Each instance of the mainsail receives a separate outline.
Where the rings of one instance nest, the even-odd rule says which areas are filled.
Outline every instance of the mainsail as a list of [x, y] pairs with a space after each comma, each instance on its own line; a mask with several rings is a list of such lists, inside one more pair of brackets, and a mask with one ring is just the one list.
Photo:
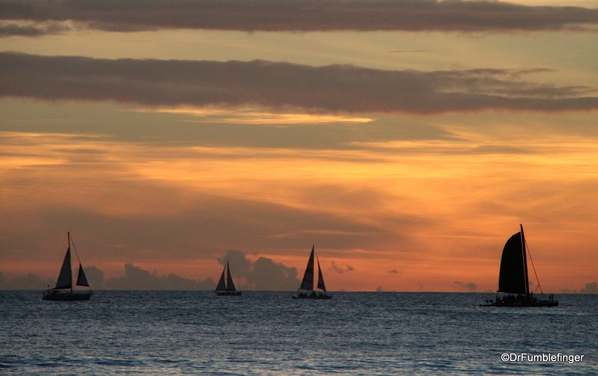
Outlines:
[[63, 289], [72, 288], [72, 272], [71, 263], [70, 240], [70, 236], [69, 239], [69, 246], [66, 253], [57, 281], [55, 289]]
[[216, 289], [216, 291], [224, 291], [226, 290], [225, 275], [225, 268], [222, 273], [217, 286]]
[[227, 268], [226, 290], [229, 291], [236, 291], [235, 284], [234, 286], [233, 280], [231, 275], [230, 270], [229, 262], [227, 260], [226, 270]]
[[315, 244], [314, 246], [313, 244], [311, 253], [305, 272], [303, 279], [299, 288], [299, 290], [302, 290], [313, 291], [314, 269], [314, 252]]
[[526, 255], [525, 240], [522, 226], [520, 231], [509, 238], [504, 247], [501, 262], [499, 277], [499, 285], [498, 292], [517, 294], [529, 294], [529, 290]]

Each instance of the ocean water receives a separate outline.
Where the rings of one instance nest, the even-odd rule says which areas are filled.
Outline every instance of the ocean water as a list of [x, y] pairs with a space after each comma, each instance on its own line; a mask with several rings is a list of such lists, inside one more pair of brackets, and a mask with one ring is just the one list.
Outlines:
[[[217, 297], [211, 292], [177, 291], [97, 291], [88, 302], [49, 302], [41, 300], [41, 291], [0, 291], [0, 374], [13, 375], [383, 375], [598, 375], [598, 295], [557, 295], [561, 305], [555, 308], [505, 308], [477, 306], [495, 294], [357, 292], [336, 292], [332, 301], [291, 300], [292, 292], [244, 292], [242, 297]], [[500, 360], [505, 352], [508, 361]]]

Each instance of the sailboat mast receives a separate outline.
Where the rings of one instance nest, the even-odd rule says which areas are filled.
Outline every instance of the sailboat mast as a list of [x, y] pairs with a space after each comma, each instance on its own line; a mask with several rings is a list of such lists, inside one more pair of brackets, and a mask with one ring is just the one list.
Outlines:
[[226, 279], [226, 288], [228, 291], [231, 282], [231, 278], [229, 266], [229, 262], [227, 259], [227, 265], [226, 263], [225, 269], [227, 270]]
[[529, 296], [529, 283], [528, 274], [527, 259], [526, 244], [523, 227], [521, 223], [520, 225], [521, 235], [521, 244], [523, 263], [524, 278], [525, 284], [525, 294]]
[[[70, 232], [67, 232], [68, 249], [70, 249], [71, 243]], [[71, 279], [70, 288], [71, 294], [73, 291], [72, 274], [72, 270], [71, 272], [70, 279]], [[75, 251], [76, 253], [76, 250]], [[78, 258], [78, 255], [77, 256]], [[70, 262], [70, 259], [69, 260]]]

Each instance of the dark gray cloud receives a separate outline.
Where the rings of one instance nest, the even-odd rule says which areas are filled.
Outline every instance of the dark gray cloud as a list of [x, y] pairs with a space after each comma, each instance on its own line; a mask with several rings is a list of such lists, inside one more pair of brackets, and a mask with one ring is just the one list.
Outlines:
[[[124, 276], [112, 278], [105, 280], [103, 271], [94, 266], [84, 268], [91, 288], [95, 290], [109, 289], [114, 290], [210, 290], [214, 289], [216, 285], [210, 277], [202, 281], [184, 278], [172, 273], [165, 276], [160, 276], [153, 272], [141, 268], [130, 263], [124, 265]], [[27, 275], [17, 276], [9, 281], [0, 271], [0, 290], [44, 290], [55, 285], [55, 280], [44, 280], [37, 275], [31, 273]]]
[[208, 278], [202, 281], [198, 281], [191, 279], [184, 278], [172, 273], [165, 276], [160, 276], [153, 272], [141, 268], [130, 263], [124, 265], [125, 272], [123, 276], [109, 279], [104, 282], [104, 288], [112, 290], [209, 290], [214, 289], [216, 285], [212, 279]]
[[73, 30], [73, 28], [64, 24], [56, 22], [46, 22], [42, 23], [26, 24], [14, 22], [4, 22], [0, 21], [0, 37], [16, 36], [33, 37], [37, 37], [47, 35], [61, 34]]
[[324, 112], [348, 112], [411, 113], [424, 114], [473, 111], [492, 109], [546, 111], [591, 110], [598, 109], [598, 97], [592, 96], [597, 90], [584, 86], [557, 86], [524, 80], [531, 73], [548, 73], [543, 69], [520, 70], [484, 69], [422, 72], [413, 70], [395, 71], [365, 68], [349, 65], [310, 66], [257, 60], [248, 62], [236, 61], [221, 62], [209, 61], [149, 60], [122, 59], [114, 60], [79, 57], [54, 57], [0, 52], [0, 97], [12, 97], [59, 100], [113, 101], [154, 106], [176, 106], [180, 105], [233, 107], [244, 105], [262, 106], [276, 110], [288, 108]]
[[0, 290], [45, 290], [48, 286], [52, 286], [56, 282], [52, 280], [45, 280], [40, 277], [36, 274], [30, 273], [26, 275], [18, 275], [11, 279], [7, 278], [1, 271], [0, 273]]
[[339, 273], [350, 272], [355, 271], [355, 268], [350, 265], [347, 264], [346, 267], [339, 266], [338, 264], [333, 261], [331, 264], [331, 269], [336, 272]]
[[104, 288], [104, 273], [98, 268], [94, 266], [89, 267], [83, 267], [88, 281], [91, 287], [96, 290]]
[[459, 290], [468, 292], [472, 292], [476, 291], [477, 287], [477, 285], [476, 284], [472, 282], [464, 283], [460, 281], [454, 281], [453, 283]]
[[[205, 0], [42, 0], [1, 0], [0, 5], [0, 20], [25, 20], [39, 22], [74, 21], [92, 29], [123, 32], [145, 30], [174, 29], [204, 29], [250, 31], [333, 31], [346, 30], [369, 31], [391, 30], [412, 31], [462, 31], [469, 32], [492, 31], [524, 31], [578, 29], [582, 27], [595, 28], [598, 23], [598, 10], [572, 7], [527, 6], [495, 1], [469, 1], [405, 0], [320, 0], [315, 2], [308, 0], [246, 0], [242, 1], [226, 0], [215, 1]], [[37, 35], [24, 33], [14, 28], [15, 35]], [[38, 27], [38, 31], [43, 31], [44, 25]], [[5, 35], [11, 30], [4, 30]]]
[[[270, 291], [286, 291], [298, 289], [299, 281], [297, 278], [297, 268], [290, 267], [266, 257], [261, 257], [253, 263], [247, 259], [244, 252], [236, 250], [228, 250], [223, 258], [217, 259], [223, 266], [227, 259], [230, 263], [231, 272], [237, 288], [247, 290]], [[237, 280], [237, 276], [242, 279], [241, 283]]]
[[580, 290], [580, 293], [585, 294], [598, 294], [598, 283], [596, 282], [590, 282], [592, 283], [587, 283], [585, 287]]
[[[173, 273], [166, 275], [159, 275], [154, 271], [146, 270], [131, 263], [125, 263], [123, 276], [105, 279], [103, 272], [95, 266], [85, 267], [85, 272], [92, 290], [214, 290], [217, 284], [209, 277], [203, 280], [198, 280], [181, 277]], [[242, 290], [253, 290], [266, 291], [270, 290], [281, 291], [296, 290], [299, 285], [296, 268], [290, 267], [266, 257], [261, 257], [254, 262], [249, 261], [243, 252], [234, 250], [228, 250], [223, 258], [217, 258], [220, 263], [230, 262], [231, 272], [238, 288]], [[54, 286], [55, 280], [44, 280], [36, 274], [19, 275], [10, 280], [0, 271], [0, 290], [42, 290]]]
[[275, 290], [284, 290], [282, 291], [296, 290], [299, 286], [299, 281], [297, 278], [297, 269], [293, 267], [288, 267], [269, 258], [261, 257], [257, 261], [253, 262], [253, 270], [249, 273], [248, 278], [249, 287], [254, 290], [262, 291]]

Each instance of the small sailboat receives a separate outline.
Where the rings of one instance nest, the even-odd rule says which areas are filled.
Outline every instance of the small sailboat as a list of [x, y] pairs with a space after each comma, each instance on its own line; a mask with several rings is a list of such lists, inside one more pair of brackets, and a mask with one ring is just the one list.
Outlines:
[[[236, 290], [230, 271], [229, 263], [228, 260], [224, 268], [217, 286], [215, 292], [219, 296], [238, 296], [243, 295], [241, 291]], [[226, 278], [224, 277], [226, 273]]]
[[[499, 284], [497, 293], [505, 293], [510, 295], [502, 296], [497, 295], [496, 300], [487, 300], [485, 304], [479, 306], [517, 307], [549, 307], [558, 306], [558, 301], [554, 300], [551, 294], [547, 300], [536, 297], [530, 292], [529, 285], [527, 259], [528, 249], [522, 225], [520, 225], [520, 231], [509, 238], [504, 247], [501, 262], [499, 277]], [[530, 253], [530, 258], [535, 275], [535, 268]], [[538, 286], [542, 294], [541, 287], [538, 280]]]
[[326, 294], [326, 288], [321, 268], [316, 255], [316, 259], [318, 268], [318, 276], [317, 289], [318, 289], [324, 292], [316, 292], [314, 289], [314, 267], [315, 245], [312, 248], [311, 254], [307, 265], [303, 279], [299, 288], [300, 293], [291, 297], [294, 299], [332, 299], [331, 295]]
[[[52, 289], [48, 289], [43, 295], [42, 300], [58, 301], [70, 301], [89, 300], [92, 294], [91, 290], [74, 244], [70, 236], [70, 232], [67, 233], [68, 243], [68, 247], [57, 282], [56, 287]], [[87, 291], [74, 291], [73, 286], [71, 260], [71, 243], [79, 262], [79, 269], [76, 286], [85, 286], [90, 289]]]

